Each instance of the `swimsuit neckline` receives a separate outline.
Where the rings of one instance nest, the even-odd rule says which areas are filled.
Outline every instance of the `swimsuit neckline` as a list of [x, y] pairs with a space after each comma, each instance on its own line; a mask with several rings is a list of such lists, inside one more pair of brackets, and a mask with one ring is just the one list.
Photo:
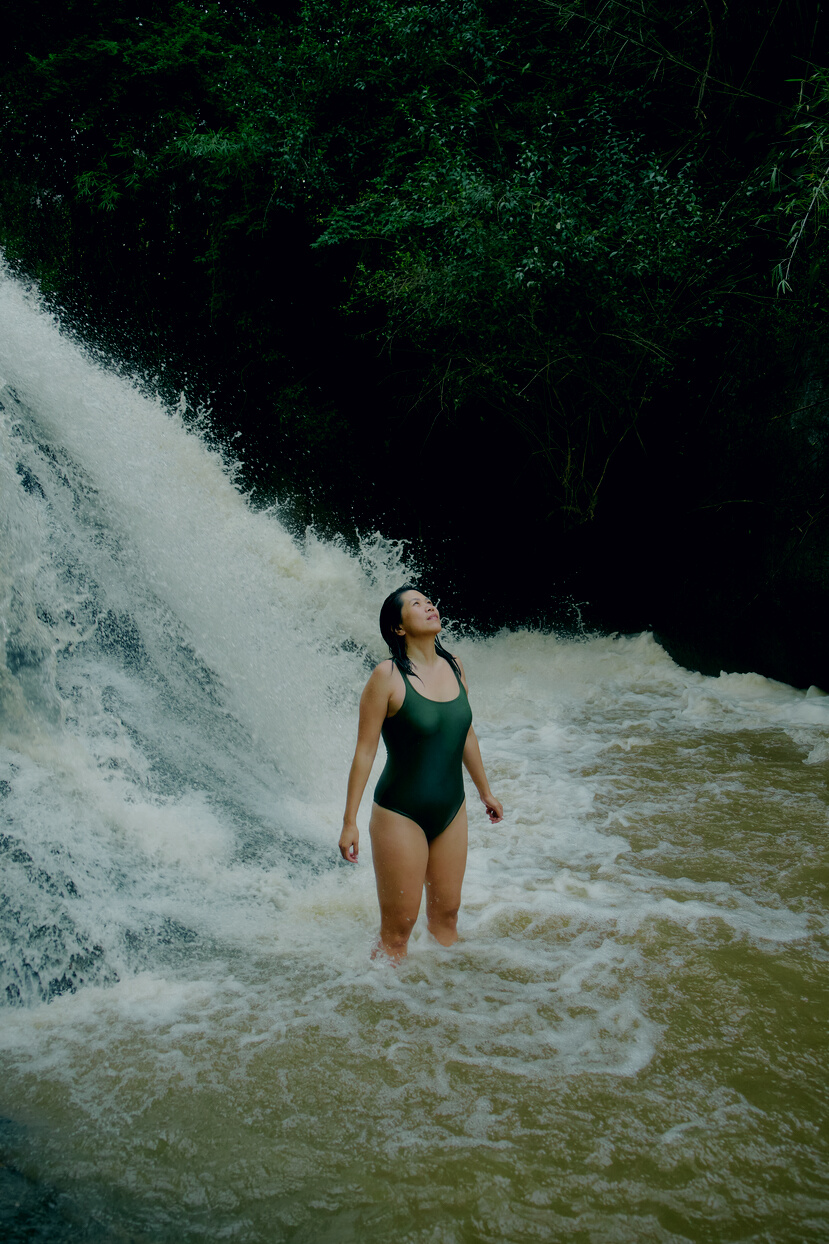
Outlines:
[[407, 690], [410, 686], [413, 692], [421, 698], [430, 703], [439, 704], [448, 704], [456, 702], [460, 698], [463, 687], [456, 673], [454, 674], [458, 683], [458, 694], [450, 700], [435, 700], [422, 694], [413, 684], [406, 673], [401, 670], [407, 686]]

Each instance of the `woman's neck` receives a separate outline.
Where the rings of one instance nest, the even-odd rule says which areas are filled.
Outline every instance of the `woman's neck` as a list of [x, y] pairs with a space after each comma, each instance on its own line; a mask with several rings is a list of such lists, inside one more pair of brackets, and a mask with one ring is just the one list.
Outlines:
[[433, 666], [440, 659], [435, 648], [434, 638], [430, 636], [422, 641], [407, 639], [406, 648], [406, 655], [413, 665], [423, 667]]

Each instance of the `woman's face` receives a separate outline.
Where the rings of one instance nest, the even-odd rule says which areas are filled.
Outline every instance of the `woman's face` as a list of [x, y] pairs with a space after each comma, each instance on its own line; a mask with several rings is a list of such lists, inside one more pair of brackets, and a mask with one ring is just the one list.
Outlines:
[[441, 629], [440, 619], [438, 611], [429, 599], [421, 593], [411, 590], [404, 593], [401, 611], [401, 622], [396, 633], [414, 636], [433, 634], [437, 635]]

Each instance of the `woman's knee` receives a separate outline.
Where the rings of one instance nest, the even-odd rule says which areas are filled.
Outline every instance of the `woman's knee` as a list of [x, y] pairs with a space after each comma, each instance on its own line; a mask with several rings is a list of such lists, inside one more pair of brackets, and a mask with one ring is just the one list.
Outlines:
[[456, 924], [459, 917], [460, 899], [443, 899], [438, 895], [428, 895], [427, 900], [427, 915], [430, 920], [448, 924]]
[[396, 912], [388, 913], [383, 912], [381, 916], [381, 935], [385, 943], [404, 946], [408, 941], [417, 918]]

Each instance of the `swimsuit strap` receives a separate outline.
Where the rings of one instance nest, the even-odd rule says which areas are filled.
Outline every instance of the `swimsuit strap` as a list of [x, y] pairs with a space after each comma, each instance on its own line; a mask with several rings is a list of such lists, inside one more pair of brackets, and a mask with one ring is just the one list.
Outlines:
[[[416, 693], [429, 702], [437, 704], [454, 703], [458, 697], [448, 701], [444, 701], [434, 700], [426, 696], [415, 687], [405, 670], [400, 667], [395, 658], [395, 664], [400, 671], [405, 681]], [[462, 680], [458, 671], [451, 661], [447, 661], [454, 673], [461, 692], [465, 694], [465, 690]]]

